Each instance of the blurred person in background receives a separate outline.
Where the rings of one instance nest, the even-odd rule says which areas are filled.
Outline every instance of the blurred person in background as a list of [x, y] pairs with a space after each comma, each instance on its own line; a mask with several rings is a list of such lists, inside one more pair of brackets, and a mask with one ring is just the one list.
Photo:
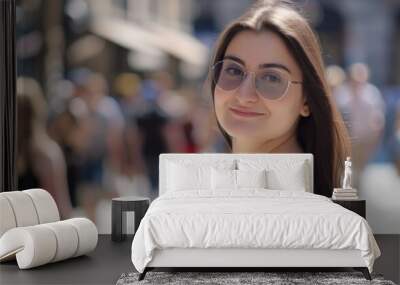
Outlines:
[[141, 78], [137, 74], [133, 73], [122, 73], [118, 74], [114, 80], [114, 90], [118, 97], [119, 104], [123, 115], [125, 118], [127, 124], [129, 124], [128, 120], [134, 124], [138, 115], [146, 110], [149, 106], [148, 100], [142, 95], [142, 90], [143, 86]]
[[158, 195], [158, 183], [159, 155], [162, 153], [179, 152], [184, 152], [185, 146], [184, 142], [185, 138], [182, 126], [180, 124], [178, 119], [184, 111], [185, 105], [184, 100], [172, 91], [173, 85], [173, 80], [166, 72], [161, 71], [149, 76], [142, 84], [141, 93], [148, 103], [147, 108], [138, 114], [137, 121], [140, 135], [142, 138], [142, 152], [145, 162], [151, 185], [151, 190], [150, 199], [155, 199]]
[[327, 67], [325, 72], [326, 74], [327, 83], [328, 83], [333, 93], [338, 87], [342, 86], [346, 79], [346, 74], [344, 70], [340, 66], [336, 65], [331, 65]]
[[199, 92], [192, 86], [188, 86], [179, 91], [188, 99], [188, 108], [185, 117], [184, 129], [187, 142], [186, 152], [210, 153], [215, 152], [229, 152], [228, 147], [223, 137], [218, 129], [213, 110], [210, 106], [209, 97], [205, 96], [201, 90]]
[[155, 102], [152, 102], [149, 109], [139, 115], [137, 121], [140, 135], [142, 138], [142, 147], [141, 151], [145, 161], [147, 174], [148, 173], [151, 185], [151, 189], [150, 198], [153, 199], [158, 196], [158, 167], [159, 155], [162, 153], [166, 153], [170, 152], [165, 138], [165, 127], [168, 122], [168, 117], [159, 107]]
[[[345, 70], [341, 67], [337, 65], [329, 65], [325, 70], [326, 79], [329, 86], [333, 95], [335, 96], [336, 92], [342, 92], [339, 90], [344, 85], [347, 79], [347, 76]], [[349, 125], [348, 125], [351, 120], [349, 117], [350, 113], [342, 109], [344, 108], [340, 106], [339, 110], [340, 110], [343, 119], [345, 124], [346, 124], [347, 129], [349, 129]], [[335, 100], [336, 105], [337, 104], [337, 100]]]
[[158, 95], [156, 99], [157, 105], [161, 108], [168, 118], [167, 124], [165, 126], [165, 134], [164, 134], [169, 152], [178, 153], [185, 153], [191, 147], [188, 147], [188, 138], [185, 132], [185, 124], [187, 123], [186, 116], [189, 108], [188, 99], [187, 97], [182, 95], [178, 90], [174, 89], [175, 85], [173, 77], [167, 71], [160, 71], [153, 74], [152, 77], [154, 81]]
[[121, 162], [122, 164], [121, 174], [116, 182], [119, 195], [140, 195], [149, 196], [150, 190], [150, 183], [144, 159], [141, 151], [143, 147], [143, 139], [139, 131], [137, 120], [139, 114], [148, 108], [146, 102], [140, 92], [141, 88], [141, 80], [138, 75], [131, 73], [121, 73], [114, 79], [114, 89], [118, 96], [121, 110], [125, 120], [125, 127], [123, 133], [123, 151], [124, 155]]
[[123, 141], [122, 137], [124, 128], [124, 119], [117, 102], [113, 98], [108, 95], [108, 88], [106, 80], [101, 74], [90, 72], [78, 74], [77, 83], [77, 94], [85, 103], [88, 110], [87, 123], [85, 129], [85, 142], [81, 149], [81, 157], [82, 161], [80, 191], [82, 196], [81, 201], [84, 208], [89, 218], [95, 221], [97, 203], [103, 198], [109, 198], [117, 196], [114, 180], [115, 175], [122, 171]]
[[80, 97], [72, 97], [72, 95], [67, 98], [59, 98], [60, 100], [57, 104], [53, 104], [53, 109], [51, 112], [51, 117], [48, 128], [50, 136], [60, 145], [66, 159], [67, 173], [67, 178], [69, 187], [69, 191], [72, 205], [75, 208], [79, 206], [78, 195], [78, 188], [80, 181], [80, 173], [82, 166], [82, 159], [85, 143], [86, 145], [90, 133], [88, 121], [88, 110], [86, 105]]
[[352, 144], [352, 149], [353, 187], [360, 188], [360, 178], [364, 169], [368, 162], [373, 156], [381, 140], [385, 122], [385, 104], [380, 91], [374, 85], [369, 82], [369, 69], [367, 65], [363, 63], [355, 63], [348, 68], [348, 81], [334, 90], [333, 95], [341, 112], [349, 131]]
[[392, 139], [394, 150], [394, 163], [398, 174], [400, 177], [400, 101], [398, 101], [396, 106], [396, 110], [395, 125], [393, 139]]
[[55, 200], [61, 215], [62, 219], [71, 217], [72, 208], [69, 195], [66, 173], [66, 165], [64, 156], [60, 147], [54, 140], [50, 138], [46, 130], [47, 108], [46, 102], [41, 88], [38, 82], [31, 78], [21, 77], [17, 79], [17, 113], [18, 117], [17, 124], [17, 163], [18, 189], [42, 188], [49, 192]]
[[185, 103], [182, 116], [183, 133], [184, 133], [186, 144], [185, 142], [184, 153], [195, 153], [199, 152], [200, 148], [199, 144], [198, 137], [196, 137], [196, 128], [202, 127], [198, 123], [204, 119], [204, 117], [199, 117], [198, 113], [202, 113], [202, 109], [199, 101], [197, 97], [196, 91], [191, 85], [187, 85], [179, 89], [178, 93], [181, 97], [185, 99]]

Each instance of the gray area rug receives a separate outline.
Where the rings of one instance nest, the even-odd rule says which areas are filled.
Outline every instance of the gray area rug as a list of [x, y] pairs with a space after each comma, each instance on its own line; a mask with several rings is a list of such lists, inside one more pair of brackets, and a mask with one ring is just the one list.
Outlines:
[[396, 285], [394, 282], [385, 280], [381, 274], [370, 274], [373, 280], [369, 281], [365, 279], [361, 272], [163, 272], [151, 271], [146, 274], [145, 280], [137, 281], [139, 273], [125, 273], [121, 275], [116, 284], [121, 285], [146, 284], [155, 284], [159, 285], [168, 284], [176, 285], [197, 284], [211, 284], [215, 285], [220, 284], [226, 285], [239, 284], [265, 284], [269, 285], [316, 284], [341, 285], [352, 284], [363, 284]]

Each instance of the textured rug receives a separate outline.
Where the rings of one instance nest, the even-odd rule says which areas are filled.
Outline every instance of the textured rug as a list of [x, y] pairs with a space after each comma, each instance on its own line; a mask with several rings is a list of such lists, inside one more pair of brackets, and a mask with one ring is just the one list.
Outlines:
[[361, 272], [161, 272], [151, 271], [146, 274], [145, 280], [138, 281], [139, 273], [130, 273], [122, 274], [116, 284], [121, 285], [146, 284], [155, 284], [159, 285], [168, 284], [174, 285], [199, 284], [209, 284], [218, 285], [216, 284], [229, 285], [238, 284], [243, 285], [247, 284], [288, 285], [306, 284], [343, 285], [373, 284], [386, 285], [396, 285], [394, 282], [386, 280], [379, 274], [372, 274], [372, 281], [366, 280]]

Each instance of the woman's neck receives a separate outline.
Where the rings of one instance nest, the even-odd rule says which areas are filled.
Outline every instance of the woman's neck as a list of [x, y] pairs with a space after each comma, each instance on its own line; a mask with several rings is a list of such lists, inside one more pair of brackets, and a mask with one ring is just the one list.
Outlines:
[[302, 153], [303, 151], [296, 138], [295, 132], [292, 132], [281, 137], [267, 141], [259, 141], [236, 138], [232, 138], [232, 152], [235, 153]]

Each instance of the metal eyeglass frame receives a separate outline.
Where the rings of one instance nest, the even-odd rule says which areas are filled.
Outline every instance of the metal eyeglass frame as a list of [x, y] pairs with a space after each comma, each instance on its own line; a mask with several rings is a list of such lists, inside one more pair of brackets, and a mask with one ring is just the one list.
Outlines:
[[[212, 80], [217, 88], [226, 92], [235, 92], [243, 83], [249, 74], [253, 74], [252, 81], [253, 85], [258, 96], [266, 100], [274, 101], [278, 101], [283, 99], [286, 95], [288, 91], [291, 84], [303, 84], [303, 81], [288, 80], [288, 83], [284, 92], [281, 96], [276, 99], [271, 99], [264, 96], [258, 91], [257, 86], [255, 80], [257, 71], [249, 71], [242, 65], [241, 64], [229, 59], [224, 59], [226, 60], [221, 60], [215, 63], [212, 67]], [[238, 86], [234, 89], [230, 90], [226, 90], [219, 86], [215, 81], [215, 77], [214, 75], [215, 71], [215, 67], [219, 64], [226, 61], [230, 61], [237, 65], [241, 66], [244, 71], [244, 76], [242, 80]]]

